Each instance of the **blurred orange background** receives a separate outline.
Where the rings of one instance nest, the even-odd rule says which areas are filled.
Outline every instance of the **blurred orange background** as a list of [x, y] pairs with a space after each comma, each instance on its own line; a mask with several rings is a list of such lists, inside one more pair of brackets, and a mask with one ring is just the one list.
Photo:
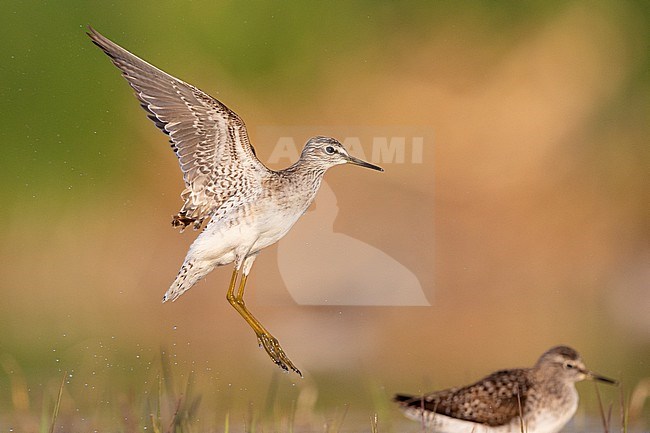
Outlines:
[[[69, 425], [91, 425], [95, 416], [120, 424], [121, 399], [140, 401], [157, 388], [162, 350], [180, 384], [191, 374], [206, 406], [231, 409], [235, 427], [250, 409], [264, 413], [272, 389], [310, 414], [312, 426], [350, 409], [346, 422], [369, 429], [368, 416], [378, 410], [386, 432], [401, 419], [388, 400], [394, 392], [419, 392], [468, 383], [498, 368], [532, 365], [543, 351], [556, 344], [569, 344], [581, 352], [589, 368], [621, 380], [626, 395], [650, 372], [649, 117], [650, 112], [649, 35], [650, 10], [645, 2], [457, 3], [252, 4], [195, 2], [177, 8], [172, 2], [81, 4], [26, 6], [13, 1], [7, 9], [11, 25], [0, 30], [4, 42], [0, 131], [5, 147], [2, 170], [5, 223], [1, 235], [0, 423], [31, 415], [52, 402], [63, 372], [69, 373], [61, 409]], [[431, 307], [304, 306], [293, 301], [278, 268], [278, 248], [319, 249], [289, 238], [261, 253], [252, 270], [246, 300], [306, 376], [278, 375], [246, 325], [224, 299], [232, 268], [218, 268], [172, 305], [160, 302], [196, 233], [177, 234], [168, 223], [181, 204], [182, 177], [165, 137], [149, 122], [120, 74], [84, 34], [86, 23], [153, 64], [219, 98], [244, 119], [261, 160], [267, 162], [273, 150], [267, 129], [329, 134], [344, 131], [426, 131], [422, 164], [370, 160], [387, 169], [381, 174], [351, 167], [337, 167], [325, 176], [339, 209], [332, 229], [381, 250], [416, 276]], [[597, 413], [593, 387], [579, 384], [585, 412]], [[225, 410], [216, 409], [199, 425], [222, 426]], [[647, 404], [636, 425], [643, 430], [649, 423]], [[618, 402], [618, 390], [602, 390], [609, 400]], [[369, 141], [361, 141], [367, 159], [372, 155]], [[312, 263], [321, 276], [328, 262]]]

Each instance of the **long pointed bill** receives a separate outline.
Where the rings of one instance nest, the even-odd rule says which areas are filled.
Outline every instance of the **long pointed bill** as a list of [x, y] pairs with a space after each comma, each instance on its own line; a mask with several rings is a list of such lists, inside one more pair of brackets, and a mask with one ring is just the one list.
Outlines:
[[384, 171], [384, 169], [380, 167], [364, 161], [360, 159], [350, 156], [348, 156], [348, 162], [352, 164], [382, 172]]
[[600, 375], [590, 371], [585, 370], [584, 373], [588, 379], [589, 379], [606, 383], [613, 385], [618, 385], [619, 383], [618, 381]]

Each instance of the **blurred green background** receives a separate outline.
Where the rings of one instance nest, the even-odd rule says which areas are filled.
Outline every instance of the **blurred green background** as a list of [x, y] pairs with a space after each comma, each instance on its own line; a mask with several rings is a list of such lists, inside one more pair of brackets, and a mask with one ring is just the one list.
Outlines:
[[[0, 136], [4, 145], [0, 174], [6, 216], [0, 236], [0, 428], [37, 432], [48, 421], [64, 371], [66, 377], [58, 425], [61, 431], [152, 429], [149, 416], [159, 404], [168, 420], [179, 394], [201, 396], [201, 408], [187, 421], [194, 431], [223, 431], [227, 415], [234, 432], [257, 424], [259, 430], [340, 431], [370, 430], [372, 414], [378, 413], [380, 431], [419, 431], [420, 426], [404, 422], [388, 400], [395, 391], [417, 393], [470, 382], [498, 368], [531, 365], [543, 351], [560, 342], [580, 350], [589, 368], [621, 380], [626, 397], [636, 387], [641, 396], [650, 371], [650, 145], [650, 3], [643, 1], [549, 2], [283, 2], [17, 2], [4, 2], [0, 41]], [[432, 307], [305, 307], [290, 301], [277, 270], [276, 245], [261, 254], [250, 276], [248, 302], [307, 376], [303, 379], [278, 373], [224, 297], [231, 269], [218, 269], [173, 305], [159, 303], [195, 234], [171, 231], [169, 220], [181, 205], [182, 178], [166, 138], [148, 121], [120, 74], [84, 34], [88, 24], [144, 59], [219, 98], [243, 118], [262, 160], [272, 151], [256, 132], [261, 127], [323, 126], [314, 135], [339, 127], [430, 128], [436, 139], [426, 150], [425, 168], [389, 163], [381, 176], [348, 167], [335, 169], [325, 177], [337, 196], [339, 211], [334, 228], [389, 253], [418, 276]], [[592, 386], [581, 384], [583, 401], [575, 428], [598, 411]], [[649, 426], [648, 403], [632, 419], [639, 431]], [[618, 416], [618, 389], [601, 389]]]

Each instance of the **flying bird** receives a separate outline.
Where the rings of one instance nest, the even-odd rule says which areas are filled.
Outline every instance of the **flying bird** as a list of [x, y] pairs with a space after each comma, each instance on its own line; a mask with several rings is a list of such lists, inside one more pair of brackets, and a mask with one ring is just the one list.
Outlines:
[[227, 293], [227, 300], [255, 332], [259, 344], [280, 368], [302, 374], [285, 353], [278, 341], [247, 308], [244, 299], [244, 290], [251, 267], [261, 250], [275, 243], [285, 235], [313, 201], [326, 171], [333, 166], [348, 163], [383, 172], [380, 167], [351, 156], [340, 142], [331, 137], [317, 136], [308, 140], [299, 158], [293, 165], [278, 171], [270, 170], [257, 158], [242, 119], [222, 103], [199, 89], [164, 72], [119, 46], [89, 26], [88, 37], [107, 54], [134, 90], [141, 105], [158, 128], [169, 136], [172, 149], [178, 158], [186, 188], [180, 193], [184, 203], [172, 220], [172, 226], [180, 228], [181, 233], [188, 225], [198, 230], [207, 221], [206, 226], [192, 244], [174, 281], [163, 297], [163, 302], [175, 300], [216, 267], [235, 263]]

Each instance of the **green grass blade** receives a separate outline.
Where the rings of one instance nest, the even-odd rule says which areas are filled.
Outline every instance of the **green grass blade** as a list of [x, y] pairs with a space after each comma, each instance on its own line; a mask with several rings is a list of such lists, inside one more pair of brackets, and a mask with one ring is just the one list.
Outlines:
[[49, 433], [53, 433], [54, 432], [56, 420], [58, 416], [63, 392], [63, 389], [67, 375], [67, 370], [63, 375], [62, 380], [58, 392], [57, 398], [55, 402], [50, 424]]

